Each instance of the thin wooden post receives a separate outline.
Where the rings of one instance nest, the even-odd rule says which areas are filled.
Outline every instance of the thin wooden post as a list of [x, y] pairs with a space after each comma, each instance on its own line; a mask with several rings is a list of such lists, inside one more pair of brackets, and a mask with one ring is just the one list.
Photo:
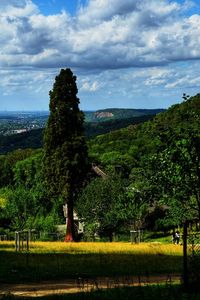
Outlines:
[[183, 279], [184, 287], [187, 288], [188, 286], [188, 268], [187, 251], [187, 227], [188, 225], [187, 221], [186, 221], [183, 226]]
[[21, 232], [20, 234], [21, 236], [20, 237], [22, 244], [22, 252], [24, 249], [24, 232]]
[[26, 250], [29, 251], [29, 233], [30, 232], [26, 231]]
[[134, 231], [132, 230], [130, 231], [131, 239], [131, 244], [133, 244], [134, 236]]
[[18, 250], [22, 251], [23, 249], [23, 240], [22, 236], [23, 238], [22, 231], [20, 231], [19, 234], [20, 245], [20, 249]]
[[17, 253], [19, 250], [19, 232], [15, 232], [15, 249]]
[[20, 235], [18, 231], [17, 234], [17, 251], [20, 251]]
[[19, 231], [17, 237], [18, 235], [18, 251], [20, 251], [21, 245], [20, 237], [20, 233]]
[[32, 237], [31, 236], [31, 230], [28, 230], [28, 238], [30, 242], [31, 240]]
[[15, 231], [15, 251], [17, 251], [17, 235]]

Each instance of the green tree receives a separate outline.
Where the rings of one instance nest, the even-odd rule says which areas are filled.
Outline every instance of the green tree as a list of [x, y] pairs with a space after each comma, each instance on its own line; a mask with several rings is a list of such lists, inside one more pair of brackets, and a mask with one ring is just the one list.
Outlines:
[[112, 242], [113, 233], [118, 231], [120, 226], [123, 225], [129, 216], [128, 214], [129, 206], [127, 194], [126, 187], [127, 182], [118, 177], [114, 178], [109, 177], [103, 179], [101, 178], [97, 178], [91, 181], [85, 188], [79, 198], [77, 205], [77, 210], [78, 214], [83, 220], [87, 225], [96, 225], [97, 230], [100, 236], [107, 236]]
[[200, 141], [200, 137], [198, 133], [188, 127], [187, 129], [180, 128], [176, 130], [172, 129], [168, 129], [160, 134], [161, 143], [156, 154], [152, 155], [149, 159], [148, 169], [149, 168], [148, 176], [150, 190], [154, 190], [154, 200], [158, 201], [162, 204], [168, 206], [166, 217], [163, 224], [175, 226], [187, 219], [191, 219], [196, 217], [200, 217]]
[[50, 113], [44, 137], [44, 168], [45, 180], [49, 195], [55, 202], [57, 197], [62, 197], [65, 204], [67, 204], [68, 210], [68, 218], [67, 231], [65, 241], [71, 241], [75, 240], [74, 223], [73, 217], [74, 203], [78, 193], [83, 184], [85, 178], [89, 168], [87, 147], [84, 135], [83, 128], [84, 117], [83, 113], [79, 108], [79, 100], [77, 97], [77, 93], [76, 78], [70, 69], [62, 69], [59, 75], [55, 78], [55, 82], [52, 91], [50, 91]]
[[0, 155], [0, 188], [7, 186], [13, 186], [14, 182], [14, 175], [13, 171], [15, 164], [19, 161], [23, 160], [28, 157], [34, 154], [34, 150], [30, 149], [26, 149], [22, 150], [20, 149], [7, 153], [9, 154], [4, 155]]
[[34, 196], [37, 200], [38, 206], [40, 210], [43, 214], [45, 214], [49, 213], [54, 205], [55, 204], [49, 201], [48, 202], [48, 197], [46, 188], [44, 182], [44, 176], [43, 169], [41, 168], [43, 156], [43, 151], [39, 150], [40, 151], [35, 152], [35, 154], [23, 160], [17, 162], [13, 168], [15, 188], [22, 187], [30, 191]]
[[28, 190], [23, 188], [24, 187], [19, 187], [15, 189], [8, 188], [4, 188], [0, 190], [0, 198], [4, 199], [5, 202], [2, 210], [0, 213], [0, 221], [1, 223], [1, 219], [9, 220], [10, 226], [12, 229], [17, 230], [22, 230], [27, 227], [28, 228], [32, 229], [33, 223], [36, 216], [38, 212], [38, 205], [37, 200], [34, 196], [33, 193]]

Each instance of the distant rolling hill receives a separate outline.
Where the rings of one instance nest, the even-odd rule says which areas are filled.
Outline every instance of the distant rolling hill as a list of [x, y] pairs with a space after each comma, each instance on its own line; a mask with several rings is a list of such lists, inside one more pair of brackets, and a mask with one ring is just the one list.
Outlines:
[[85, 125], [85, 132], [87, 137], [89, 138], [94, 137], [98, 135], [107, 133], [126, 127], [130, 125], [134, 125], [146, 122], [147, 121], [152, 119], [155, 115], [140, 115], [142, 116], [133, 117], [118, 119], [110, 119], [106, 121], [96, 122], [86, 122]]
[[85, 116], [85, 121], [88, 122], [96, 122], [94, 123], [100, 122], [109, 121], [107, 120], [125, 119], [147, 115], [155, 115], [166, 110], [162, 109], [133, 109], [113, 108], [107, 108], [109, 109], [105, 109], [94, 111], [86, 111], [84, 112]]

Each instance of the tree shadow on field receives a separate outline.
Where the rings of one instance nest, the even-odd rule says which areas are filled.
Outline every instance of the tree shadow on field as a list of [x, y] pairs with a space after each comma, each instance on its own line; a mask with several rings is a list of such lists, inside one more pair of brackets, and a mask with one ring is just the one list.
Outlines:
[[173, 274], [182, 272], [182, 257], [177, 255], [149, 254], [110, 253], [104, 254], [100, 253], [90, 254], [46, 253], [19, 253], [4, 251], [0, 251], [0, 271], [1, 269], [0, 280], [1, 283], [17, 283], [38, 282], [42, 280], [57, 280], [71, 278], [92, 278], [104, 276], [110, 277], [121, 276], [134, 276], [143, 275], [147, 276], [157, 274]]

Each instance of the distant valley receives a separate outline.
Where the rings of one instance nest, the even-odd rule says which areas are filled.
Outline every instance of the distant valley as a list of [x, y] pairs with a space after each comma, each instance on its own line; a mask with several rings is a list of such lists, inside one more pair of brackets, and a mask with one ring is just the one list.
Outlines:
[[[43, 135], [43, 130], [45, 127], [49, 113], [46, 111], [42, 112], [0, 112], [0, 153], [6, 153], [15, 149], [32, 148], [38, 148], [42, 147]], [[151, 119], [159, 113], [164, 111], [164, 109], [125, 109], [112, 108], [95, 111], [85, 111], [85, 133], [88, 138], [94, 137], [98, 135], [103, 134], [132, 125], [140, 124]]]

